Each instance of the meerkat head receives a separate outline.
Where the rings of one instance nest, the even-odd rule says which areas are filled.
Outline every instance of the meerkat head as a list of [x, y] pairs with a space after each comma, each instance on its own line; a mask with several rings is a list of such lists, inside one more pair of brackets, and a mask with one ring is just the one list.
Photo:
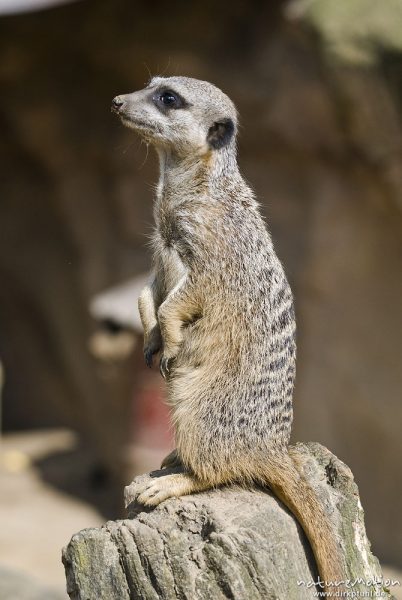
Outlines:
[[148, 142], [154, 145], [157, 149], [171, 151], [178, 155], [185, 156], [191, 154], [202, 155], [211, 151], [217, 151], [235, 144], [237, 124], [237, 114], [234, 104], [220, 89], [207, 82], [185, 77], [154, 77], [145, 89], [129, 94], [116, 96], [112, 102], [112, 111], [118, 114], [124, 124], [133, 129]]

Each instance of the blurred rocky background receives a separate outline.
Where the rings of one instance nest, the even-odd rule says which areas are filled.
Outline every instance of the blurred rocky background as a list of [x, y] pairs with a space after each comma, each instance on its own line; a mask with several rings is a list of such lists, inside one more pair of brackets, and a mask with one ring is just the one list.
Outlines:
[[[331, 0], [192, 2], [83, 0], [45, 10], [0, 16], [0, 156], [0, 356], [5, 372], [2, 412], [4, 439], [3, 481], [9, 491], [7, 510], [0, 504], [0, 517], [5, 519], [18, 494], [30, 494], [9, 479], [31, 465], [40, 481], [115, 518], [116, 504], [103, 501], [106, 483], [121, 498], [121, 486], [135, 473], [150, 467], [170, 445], [169, 428], [161, 400], [163, 389], [157, 373], [146, 372], [142, 364], [140, 334], [135, 327], [92, 310], [94, 296], [144, 275], [149, 266], [148, 236], [152, 225], [153, 186], [157, 177], [156, 157], [109, 113], [113, 96], [143, 87], [151, 74], [183, 74], [212, 81], [231, 96], [242, 116], [239, 147], [241, 169], [256, 191], [294, 291], [298, 321], [298, 375], [295, 403], [294, 439], [320, 441], [353, 469], [366, 513], [367, 532], [380, 561], [402, 568], [401, 460], [402, 384], [402, 5], [399, 0]], [[78, 443], [65, 430], [57, 444], [47, 431], [27, 444], [22, 432], [62, 427], [78, 432]], [[0, 561], [10, 556], [4, 538], [0, 545]], [[68, 523], [71, 534], [82, 526], [82, 521]], [[29, 509], [27, 501], [16, 513], [16, 519]], [[40, 444], [49, 439], [47, 455]], [[79, 476], [71, 472], [78, 464]]]

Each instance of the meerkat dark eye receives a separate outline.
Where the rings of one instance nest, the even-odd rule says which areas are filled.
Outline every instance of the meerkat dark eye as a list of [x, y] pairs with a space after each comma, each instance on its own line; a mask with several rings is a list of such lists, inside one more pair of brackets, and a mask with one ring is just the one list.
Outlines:
[[154, 104], [163, 112], [172, 109], [178, 109], [185, 108], [189, 105], [178, 93], [168, 89], [163, 89], [157, 91], [152, 97]]
[[177, 98], [175, 94], [173, 92], [169, 91], [164, 91], [160, 96], [160, 101], [166, 106], [172, 106], [176, 104], [177, 102]]

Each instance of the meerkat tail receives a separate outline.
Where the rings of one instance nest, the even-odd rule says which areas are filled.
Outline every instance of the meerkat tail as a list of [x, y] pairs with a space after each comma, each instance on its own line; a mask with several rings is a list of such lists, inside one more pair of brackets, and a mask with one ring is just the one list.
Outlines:
[[298, 520], [304, 531], [313, 550], [320, 577], [326, 592], [335, 592], [344, 588], [342, 583], [338, 586], [335, 582], [342, 582], [346, 579], [343, 564], [335, 530], [331, 524], [322, 503], [313, 489], [299, 471], [291, 456], [285, 452], [270, 458], [269, 463], [265, 465], [264, 470], [265, 482]]

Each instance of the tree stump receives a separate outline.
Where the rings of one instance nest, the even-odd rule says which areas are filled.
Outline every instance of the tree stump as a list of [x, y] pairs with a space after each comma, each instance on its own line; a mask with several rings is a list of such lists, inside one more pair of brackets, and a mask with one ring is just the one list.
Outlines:
[[[301, 528], [289, 511], [267, 490], [258, 488], [249, 490], [234, 486], [167, 500], [154, 509], [144, 509], [135, 502], [137, 485], [148, 477], [157, 477], [162, 471], [155, 472], [138, 477], [124, 490], [129, 519], [108, 522], [101, 529], [87, 529], [75, 535], [63, 552], [68, 594], [72, 600], [172, 600], [176, 599], [193, 600], [266, 600], [270, 599], [303, 600], [315, 598], [317, 589], [312, 582], [318, 579], [312, 552]], [[381, 593], [386, 599], [390, 597], [377, 559], [372, 555], [365, 530], [363, 511], [351, 470], [325, 448], [316, 443], [297, 444], [304, 457], [303, 468], [306, 477], [322, 498], [329, 517], [333, 522], [346, 557], [351, 591]]]

